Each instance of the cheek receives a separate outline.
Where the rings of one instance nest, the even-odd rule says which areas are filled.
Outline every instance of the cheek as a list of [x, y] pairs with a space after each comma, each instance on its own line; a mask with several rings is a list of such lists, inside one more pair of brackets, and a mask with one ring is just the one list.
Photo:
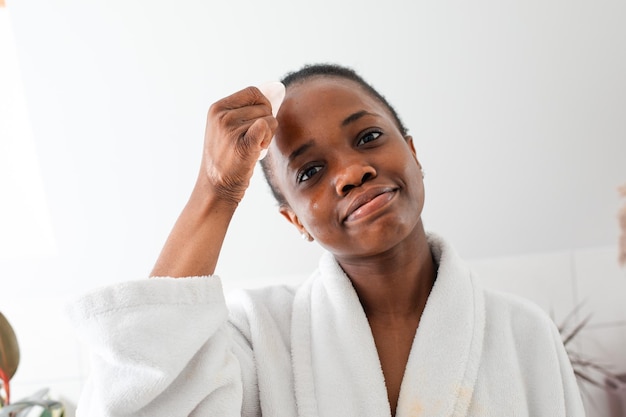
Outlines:
[[410, 157], [406, 157], [402, 162], [396, 165], [404, 168], [400, 172], [404, 179], [414, 187], [418, 181], [421, 181], [421, 171], [416, 159]]
[[332, 200], [326, 194], [322, 189], [318, 192], [312, 193], [301, 199], [303, 204], [299, 208], [300, 220], [310, 234], [311, 233], [318, 241], [326, 241], [333, 232], [337, 230], [337, 220], [336, 206]]
[[413, 196], [416, 201], [419, 205], [420, 212], [423, 207], [425, 194], [423, 181], [422, 172], [420, 168], [415, 159], [411, 159], [406, 161], [405, 162], [403, 176], [407, 182], [407, 188]]
[[303, 223], [307, 225], [310, 228], [318, 228], [325, 223], [325, 221], [328, 217], [327, 210], [322, 193], [319, 192], [306, 196], [303, 200], [301, 211], [304, 216]]

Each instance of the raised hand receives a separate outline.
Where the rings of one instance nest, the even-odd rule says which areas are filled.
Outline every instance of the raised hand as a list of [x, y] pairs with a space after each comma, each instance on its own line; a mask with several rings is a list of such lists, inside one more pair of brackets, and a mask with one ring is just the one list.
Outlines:
[[272, 113], [272, 105], [257, 87], [248, 87], [225, 98], [213, 104], [208, 112], [203, 155], [199, 182], [207, 181], [206, 185], [219, 197], [236, 204], [240, 202], [249, 184], [256, 163], [262, 151], [268, 147], [277, 125], [277, 121]]
[[213, 274], [230, 221], [249, 184], [256, 163], [264, 149], [268, 147], [278, 124], [275, 118], [277, 107], [272, 115], [272, 105], [266, 96], [256, 87], [249, 87], [216, 102], [210, 108], [208, 112], [201, 168], [193, 191], [171, 232], [150, 276], [184, 277], [209, 275]]

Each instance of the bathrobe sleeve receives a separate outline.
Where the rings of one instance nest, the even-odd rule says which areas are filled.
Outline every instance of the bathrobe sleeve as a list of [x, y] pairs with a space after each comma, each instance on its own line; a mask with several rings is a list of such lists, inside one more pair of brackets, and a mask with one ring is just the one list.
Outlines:
[[68, 307], [68, 314], [80, 337], [88, 346], [92, 354], [90, 375], [81, 395], [77, 412], [79, 417], [164, 416], [231, 416], [254, 415], [254, 396], [249, 401], [246, 412], [242, 412], [243, 382], [255, 386], [252, 352], [241, 330], [232, 327], [227, 320], [228, 314], [219, 277], [194, 277], [183, 279], [161, 278], [128, 282], [98, 290], [84, 296]]
[[550, 320], [550, 326], [552, 330], [552, 335], [558, 358], [563, 390], [564, 406], [566, 416], [578, 416], [583, 417], [586, 415], [579, 386], [570, 360], [562, 341], [562, 337], [554, 323]]
[[[486, 308], [486, 322], [483, 349], [470, 415], [485, 415], [494, 416], [503, 415], [503, 410], [510, 410], [506, 415], [514, 415], [540, 417], [583, 417], [585, 413], [574, 372], [556, 325], [545, 312], [533, 303], [515, 296], [491, 290], [485, 290]], [[516, 410], [517, 414], [511, 414], [512, 410]]]

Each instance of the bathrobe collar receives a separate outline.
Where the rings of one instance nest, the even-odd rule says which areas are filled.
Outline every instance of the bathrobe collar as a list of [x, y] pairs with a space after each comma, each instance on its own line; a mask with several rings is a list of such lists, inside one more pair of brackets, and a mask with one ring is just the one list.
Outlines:
[[[351, 282], [330, 253], [324, 253], [316, 272], [297, 292], [293, 308], [292, 333], [292, 349], [296, 397], [299, 415], [303, 417], [324, 417], [349, 416], [372, 417], [391, 416], [382, 370], [369, 324]], [[411, 350], [402, 384], [396, 413], [396, 417], [445, 417], [465, 415], [471, 400], [481, 354], [484, 331], [484, 302], [481, 290], [476, 287], [469, 270], [447, 243], [437, 236], [429, 235], [429, 242], [435, 261], [439, 266], [436, 280], [422, 315]]]

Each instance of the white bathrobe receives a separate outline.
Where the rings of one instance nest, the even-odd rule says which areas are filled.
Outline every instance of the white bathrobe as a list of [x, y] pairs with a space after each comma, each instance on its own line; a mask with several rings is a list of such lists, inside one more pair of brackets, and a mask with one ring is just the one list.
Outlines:
[[[352, 417], [380, 417], [391, 416], [384, 378], [368, 322], [351, 282], [330, 254], [324, 254], [314, 275], [297, 289], [283, 286], [240, 292], [226, 304], [218, 277], [158, 278], [129, 282], [94, 291], [71, 305], [69, 313], [82, 338], [90, 345], [93, 354], [91, 373], [78, 405], [79, 417], [120, 416], [173, 417], [177, 416]], [[482, 288], [466, 265], [442, 239], [430, 236], [430, 244], [439, 267], [437, 277], [417, 330], [403, 379], [396, 417], [480, 416], [495, 417], [575, 417], [585, 415], [575, 377], [555, 325], [543, 311], [525, 300]]]

